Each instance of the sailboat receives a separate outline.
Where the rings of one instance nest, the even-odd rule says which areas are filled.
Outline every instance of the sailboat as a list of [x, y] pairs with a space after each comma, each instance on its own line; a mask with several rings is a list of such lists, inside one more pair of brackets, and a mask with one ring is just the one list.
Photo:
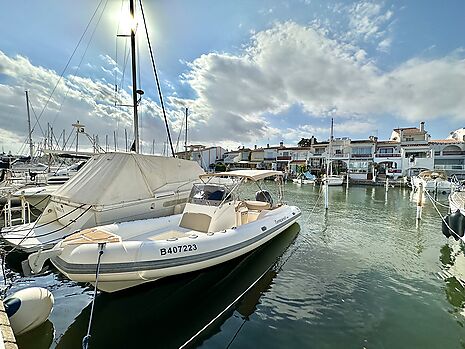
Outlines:
[[324, 175], [323, 182], [329, 186], [339, 186], [343, 184], [344, 178], [343, 176], [339, 175], [334, 175], [333, 172], [332, 159], [333, 153], [332, 153], [333, 131], [333, 119], [331, 119], [331, 126], [330, 137], [329, 141], [328, 154], [326, 160], [326, 174]]
[[[29, 253], [52, 246], [75, 231], [96, 226], [117, 222], [158, 217], [181, 213], [191, 190], [193, 183], [198, 180], [198, 176], [204, 172], [196, 162], [177, 158], [139, 154], [139, 132], [138, 109], [139, 97], [143, 92], [137, 87], [136, 69], [135, 28], [132, 27], [130, 36], [132, 64], [132, 96], [134, 120], [134, 134], [133, 153], [106, 153], [93, 156], [78, 173], [51, 195], [50, 201], [39, 218], [35, 222], [4, 228], [0, 231], [3, 241], [19, 250]], [[130, 16], [134, 19], [134, 1], [130, 0]]]

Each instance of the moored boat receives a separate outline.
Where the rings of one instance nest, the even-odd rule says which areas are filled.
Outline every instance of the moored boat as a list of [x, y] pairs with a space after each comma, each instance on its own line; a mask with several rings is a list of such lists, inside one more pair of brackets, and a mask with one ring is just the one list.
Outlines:
[[39, 218], [34, 222], [1, 229], [2, 239], [8, 244], [28, 253], [41, 249], [53, 247], [56, 243], [74, 231], [115, 222], [159, 217], [181, 212], [194, 182], [203, 171], [196, 162], [180, 159], [129, 153], [107, 153], [93, 156], [80, 171], [50, 196], [50, 201]]
[[[153, 219], [119, 223], [84, 230], [69, 236], [50, 250], [38, 252], [29, 256], [28, 261], [31, 270], [36, 273], [40, 271], [45, 260], [49, 259], [56, 268], [70, 279], [80, 282], [96, 282], [97, 259], [100, 254], [101, 258], [98, 268], [98, 288], [103, 291], [113, 292], [165, 277], [203, 269], [222, 263], [250, 252], [275, 237], [295, 222], [302, 213], [298, 207], [285, 205], [282, 201], [282, 173], [277, 171], [255, 170], [240, 170], [232, 172], [200, 175], [202, 183], [194, 185], [186, 205], [182, 214]], [[254, 200], [245, 200], [241, 198], [239, 189], [249, 180], [259, 187]], [[276, 176], [278, 188], [278, 201], [274, 202], [270, 192], [264, 189], [262, 179]], [[219, 184], [210, 184], [209, 179], [221, 176], [228, 176], [239, 180], [233, 188]]]

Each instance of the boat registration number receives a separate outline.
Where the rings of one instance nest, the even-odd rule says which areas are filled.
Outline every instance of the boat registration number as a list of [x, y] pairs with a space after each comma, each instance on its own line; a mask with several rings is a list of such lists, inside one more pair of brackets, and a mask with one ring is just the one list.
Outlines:
[[161, 248], [160, 250], [160, 254], [162, 255], [179, 253], [186, 252], [196, 251], [198, 249], [197, 248], [196, 244], [190, 244], [186, 245], [183, 245], [175, 246], [167, 248]]

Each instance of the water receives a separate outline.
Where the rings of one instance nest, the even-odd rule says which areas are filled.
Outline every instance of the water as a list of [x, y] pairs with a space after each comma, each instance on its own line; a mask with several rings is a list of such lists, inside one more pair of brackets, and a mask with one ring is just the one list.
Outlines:
[[[221, 316], [193, 342], [192, 347], [215, 348], [298, 348], [465, 348], [465, 291], [454, 276], [445, 280], [437, 274], [447, 268], [452, 276], [465, 270], [465, 258], [460, 246], [442, 237], [440, 219], [429, 202], [423, 210], [423, 219], [417, 228], [415, 220], [416, 206], [409, 199], [409, 189], [390, 189], [388, 193], [381, 187], [330, 187], [330, 211], [325, 215], [318, 187], [286, 184], [287, 203], [298, 205], [303, 211], [300, 221], [261, 249], [245, 257], [202, 272], [170, 278], [119, 293], [97, 296], [90, 348], [172, 348], [179, 347], [228, 306], [253, 283], [258, 281], [235, 305]], [[21, 348], [81, 348], [81, 341], [86, 332], [93, 288], [66, 280], [53, 270], [34, 278], [26, 278], [11, 270], [17, 263], [9, 259], [8, 276], [16, 281], [12, 291], [29, 286], [45, 286], [55, 295], [55, 307], [48, 323], [17, 339]]]

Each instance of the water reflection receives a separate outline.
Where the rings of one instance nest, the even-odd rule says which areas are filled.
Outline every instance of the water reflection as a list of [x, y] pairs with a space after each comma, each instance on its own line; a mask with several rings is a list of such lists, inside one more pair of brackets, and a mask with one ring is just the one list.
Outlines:
[[441, 247], [439, 259], [442, 264], [443, 268], [441, 275], [445, 281], [445, 292], [447, 301], [454, 307], [452, 313], [457, 314], [461, 314], [459, 321], [461, 323], [465, 314], [465, 257], [462, 243], [455, 243], [452, 245], [445, 245]]
[[55, 330], [53, 324], [50, 320], [48, 320], [38, 327], [26, 333], [16, 337], [17, 343], [20, 348], [26, 348], [28, 347], [36, 349], [45, 349], [49, 348], [52, 344]]
[[[276, 270], [271, 268], [294, 240], [300, 230], [300, 226], [295, 224], [279, 236], [258, 250], [246, 256], [203, 271], [166, 279], [115, 294], [100, 294], [96, 300], [92, 335], [89, 346], [93, 348], [112, 348], [127, 347], [140, 348], [149, 347], [176, 348], [184, 343], [232, 302], [263, 274], [261, 278], [242, 300], [236, 310], [245, 318], [249, 317], [255, 310], [260, 297], [270, 286], [277, 274]], [[81, 312], [57, 343], [57, 348], [81, 348], [81, 341], [87, 330], [90, 308], [89, 304]], [[233, 309], [215, 322], [194, 344], [198, 344], [221, 330], [220, 326], [231, 314]]]

